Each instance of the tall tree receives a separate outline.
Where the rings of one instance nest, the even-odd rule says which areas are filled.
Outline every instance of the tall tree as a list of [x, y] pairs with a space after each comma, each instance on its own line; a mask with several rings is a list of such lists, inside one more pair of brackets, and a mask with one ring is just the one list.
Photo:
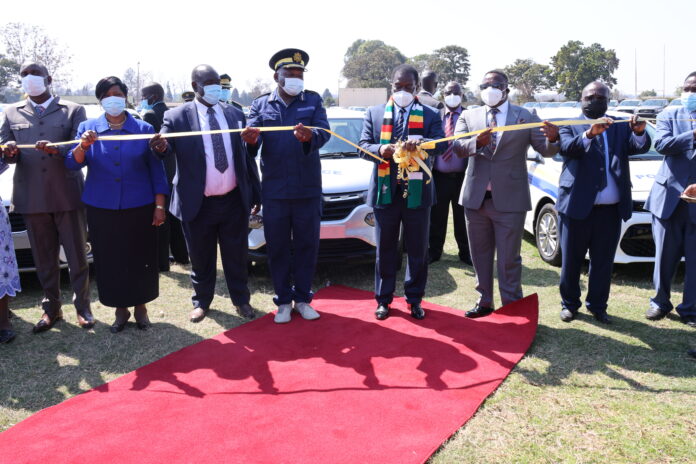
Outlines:
[[566, 45], [562, 46], [555, 56], [551, 57], [552, 75], [559, 91], [564, 93], [568, 99], [579, 100], [583, 88], [592, 81], [599, 80], [611, 88], [617, 81], [613, 74], [618, 67], [619, 61], [614, 50], [605, 50], [598, 42], [586, 47], [579, 41], [569, 41]]
[[452, 81], [457, 82], [464, 87], [468, 81], [470, 73], [470, 67], [468, 50], [463, 47], [455, 45], [450, 45], [437, 49], [433, 53], [432, 63], [430, 67], [438, 73], [438, 80], [444, 86], [447, 82]]
[[540, 90], [545, 89], [550, 87], [551, 70], [549, 66], [539, 64], [530, 59], [517, 59], [513, 64], [504, 68], [504, 71], [507, 75], [509, 79], [509, 84], [519, 92], [519, 100], [522, 102], [534, 100], [534, 94]]
[[348, 80], [348, 87], [362, 87], [366, 88], [381, 87], [389, 89], [391, 85], [391, 73], [395, 67], [406, 62], [406, 57], [397, 49], [379, 40], [364, 40], [360, 39], [353, 43], [348, 49], [344, 58], [345, 62], [342, 73]]
[[333, 98], [332, 94], [328, 88], [326, 88], [322, 94], [322, 98], [325, 100], [328, 98]]
[[20, 64], [14, 60], [5, 56], [5, 55], [0, 54], [0, 88], [4, 87], [8, 85], [12, 82], [18, 82], [19, 78], [19, 72]]
[[237, 88], [233, 88], [231, 94], [231, 98], [234, 102], [235, 101], [239, 102], [240, 98], [240, 96], [239, 92]]
[[170, 102], [174, 100], [172, 91], [171, 86], [169, 81], [167, 81], [166, 88], [166, 97], [167, 101], [171, 101]]

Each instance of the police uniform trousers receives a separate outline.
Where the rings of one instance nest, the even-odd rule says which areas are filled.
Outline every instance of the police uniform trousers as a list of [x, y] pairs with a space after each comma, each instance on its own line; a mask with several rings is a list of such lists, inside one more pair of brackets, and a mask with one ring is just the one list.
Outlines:
[[392, 196], [392, 203], [383, 207], [374, 207], [377, 250], [375, 269], [375, 298], [379, 304], [389, 305], [392, 301], [395, 290], [397, 267], [400, 259], [399, 250], [399, 234], [402, 224], [404, 245], [407, 255], [407, 264], [404, 285], [404, 293], [408, 304], [420, 303], [424, 295], [427, 282], [428, 266], [427, 258], [431, 208], [427, 207], [408, 209], [407, 200], [403, 198], [402, 186], [398, 184], [396, 190]]
[[230, 297], [234, 305], [238, 306], [249, 303], [250, 297], [247, 268], [249, 211], [244, 207], [239, 189], [235, 189], [224, 195], [204, 197], [199, 212], [193, 220], [181, 222], [188, 247], [191, 266], [191, 279], [194, 292], [192, 298], [193, 307], [208, 310], [215, 294], [217, 264], [217, 250], [219, 245], [222, 265]]
[[682, 303], [677, 306], [676, 310], [681, 317], [696, 316], [696, 224], [690, 219], [688, 203], [680, 201], [671, 216], [667, 219], [662, 219], [652, 216], [652, 232], [656, 250], [653, 280], [656, 294], [650, 301], [651, 306], [659, 309], [664, 312], [672, 311], [673, 306], [670, 300], [671, 283], [681, 258], [685, 257], [685, 276]]
[[588, 310], [595, 314], [606, 313], [608, 299], [610, 291], [611, 277], [616, 250], [620, 236], [621, 220], [617, 203], [613, 205], [595, 205], [585, 219], [574, 219], [559, 213], [559, 229], [562, 263], [560, 282], [560, 291], [563, 308], [576, 312], [581, 306], [579, 281], [582, 266], [588, 251], [590, 257], [588, 290], [585, 303]]
[[263, 214], [264, 230], [270, 271], [276, 295], [273, 302], [277, 305], [288, 304], [292, 302], [311, 302], [313, 295], [311, 287], [315, 271], [319, 247], [322, 200], [321, 196], [307, 198], [293, 199], [266, 199], [263, 203]]
[[470, 260], [469, 248], [467, 234], [464, 207], [459, 204], [459, 197], [466, 172], [455, 172], [447, 173], [433, 170], [433, 180], [435, 188], [436, 202], [431, 208], [431, 220], [429, 242], [429, 256], [437, 260], [442, 254], [446, 239], [450, 206], [451, 204], [453, 216], [454, 236], [457, 244], [460, 259]]
[[87, 219], [92, 246], [99, 299], [103, 305], [111, 307], [131, 307], [149, 302], [157, 298], [159, 290], [159, 278], [157, 260], [157, 229], [152, 225], [155, 203], [137, 207], [117, 210], [98, 208], [87, 205]]
[[170, 253], [176, 263], [185, 264], [189, 263], [188, 253], [181, 223], [178, 219], [168, 211], [168, 204], [167, 207], [166, 221], [158, 228], [158, 262], [160, 271], [168, 271], [170, 267]]

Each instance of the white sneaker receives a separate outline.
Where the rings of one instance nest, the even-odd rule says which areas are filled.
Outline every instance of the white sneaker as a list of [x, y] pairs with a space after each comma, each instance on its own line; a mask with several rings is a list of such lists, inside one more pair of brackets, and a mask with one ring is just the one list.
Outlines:
[[277, 313], [274, 318], [274, 322], [279, 324], [288, 323], [291, 321], [291, 317], [292, 307], [290, 304], [283, 304], [278, 307]]
[[300, 313], [301, 316], [306, 320], [312, 320], [319, 319], [320, 315], [312, 306], [305, 302], [296, 302], [295, 305], [295, 310]]

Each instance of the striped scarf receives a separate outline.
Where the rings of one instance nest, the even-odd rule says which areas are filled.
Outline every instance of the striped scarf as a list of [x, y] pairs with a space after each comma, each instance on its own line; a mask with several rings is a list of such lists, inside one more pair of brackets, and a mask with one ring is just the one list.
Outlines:
[[[379, 205], [386, 205], [391, 204], [392, 200], [391, 189], [391, 161], [380, 163], [378, 167], [378, 186], [376, 203]], [[410, 136], [424, 136], [423, 108], [416, 96], [408, 116], [408, 130], [407, 134]], [[385, 107], [384, 116], [380, 138], [380, 144], [390, 144], [392, 136], [394, 122], [393, 117], [394, 103], [391, 97]], [[408, 208], [415, 208], [421, 205], [422, 190], [422, 175], [420, 180], [414, 179], [409, 181], [409, 187], [413, 187], [411, 191], [419, 193], [415, 195], [409, 195]]]

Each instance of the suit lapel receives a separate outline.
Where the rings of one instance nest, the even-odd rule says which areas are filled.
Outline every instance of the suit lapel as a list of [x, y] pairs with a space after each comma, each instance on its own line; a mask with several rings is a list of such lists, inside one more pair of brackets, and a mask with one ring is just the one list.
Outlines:
[[59, 97], [55, 97], [44, 111], [44, 112], [41, 117], [41, 118], [45, 117], [51, 113], [52, 113], [59, 110], [60, 106], [59, 105]]
[[[232, 155], [232, 159], [235, 171], [236, 172], [242, 172], [242, 166], [238, 164], [242, 162], [242, 156], [239, 156], [242, 147], [240, 133], [229, 133], [227, 134], [230, 138], [231, 146], [233, 151]], [[235, 117], [229, 106], [221, 106], [229, 129], [241, 129], [240, 120]]]
[[[513, 125], [517, 121], [520, 110], [519, 108], [512, 105], [513, 104], [508, 104], [508, 111], [506, 117], [505, 126]], [[495, 152], [497, 153], [503, 141], [504, 136], [508, 132], [498, 132], [498, 138]], [[507, 137], [504, 138], [507, 139]]]

